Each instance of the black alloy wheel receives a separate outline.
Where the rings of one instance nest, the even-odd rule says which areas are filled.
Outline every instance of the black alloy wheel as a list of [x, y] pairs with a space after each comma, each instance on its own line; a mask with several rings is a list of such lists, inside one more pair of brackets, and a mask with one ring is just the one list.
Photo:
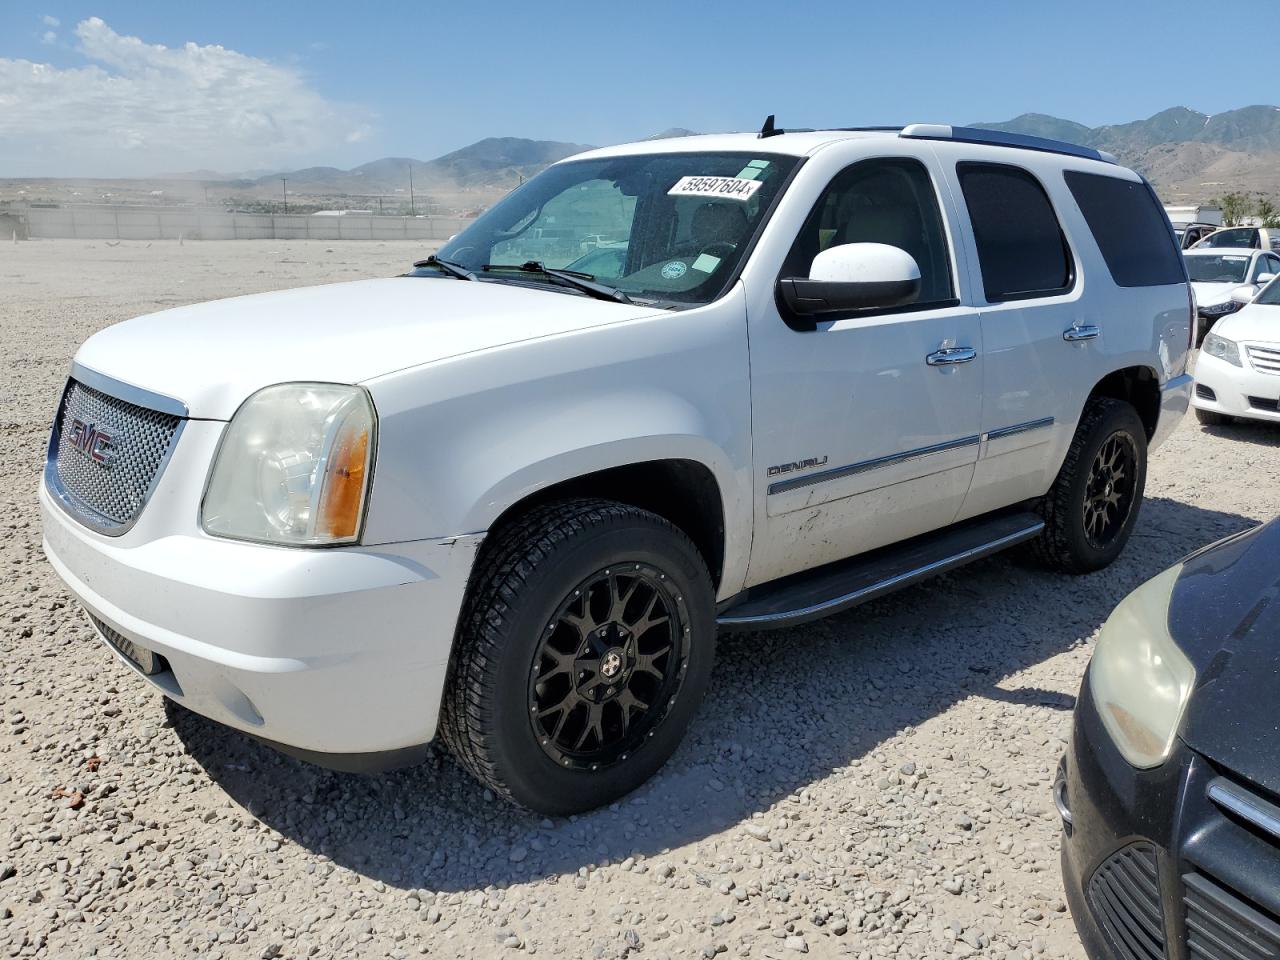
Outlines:
[[1064, 572], [1080, 574], [1101, 569], [1117, 559], [1135, 527], [1142, 504], [1146, 473], [1148, 433], [1146, 425], [1132, 404], [1110, 397], [1093, 397], [1086, 403], [1058, 475], [1039, 505], [1046, 527], [1031, 547], [1043, 562]]
[[621, 563], [594, 573], [565, 597], [549, 625], [535, 655], [529, 682], [530, 719], [543, 750], [558, 763], [569, 768], [594, 770], [623, 760], [652, 733], [678, 695], [687, 666], [690, 629], [683, 599], [665, 575], [654, 567], [638, 563]]
[[442, 737], [461, 764], [496, 793], [546, 815], [569, 815], [612, 802], [640, 785], [659, 770], [680, 744], [709, 683], [715, 649], [715, 592], [704, 558], [687, 535], [662, 517], [628, 504], [585, 497], [537, 505], [493, 530], [480, 551], [460, 618], [440, 718]]
[[1134, 501], [1137, 473], [1137, 453], [1134, 439], [1127, 431], [1117, 431], [1106, 439], [1093, 459], [1086, 485], [1083, 517], [1086, 537], [1091, 545], [1100, 550], [1107, 549], [1124, 528]]

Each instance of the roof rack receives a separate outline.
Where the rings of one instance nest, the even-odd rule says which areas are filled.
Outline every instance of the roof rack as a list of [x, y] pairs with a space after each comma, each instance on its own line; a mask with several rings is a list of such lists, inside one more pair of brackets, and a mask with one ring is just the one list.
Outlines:
[[903, 138], [938, 140], [1011, 147], [1072, 156], [1116, 164], [1118, 159], [1107, 152], [1067, 142], [1027, 135], [978, 128], [916, 123], [901, 128], [899, 136]]
[[[944, 140], [967, 143], [1010, 147], [1078, 157], [1115, 164], [1119, 162], [1115, 156], [1107, 152], [1072, 143], [1029, 135], [971, 127], [956, 126], [941, 124], [916, 123], [905, 125], [867, 126], [828, 128], [843, 132], [896, 133], [899, 137], [909, 139]], [[768, 115], [758, 135], [762, 139], [787, 133], [813, 132], [814, 128], [789, 128], [785, 130], [775, 126], [775, 115]]]

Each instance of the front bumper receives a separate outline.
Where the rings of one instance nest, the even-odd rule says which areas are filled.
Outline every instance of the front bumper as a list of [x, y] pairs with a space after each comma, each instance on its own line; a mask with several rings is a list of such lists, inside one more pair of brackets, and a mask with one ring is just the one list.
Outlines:
[[1077, 705], [1070, 746], [1064, 759], [1064, 800], [1072, 821], [1063, 828], [1062, 865], [1065, 892], [1079, 933], [1091, 960], [1175, 960], [1280, 957], [1280, 835], [1272, 836], [1243, 822], [1210, 798], [1210, 785], [1219, 784], [1270, 803], [1255, 786], [1238, 780], [1179, 741], [1171, 758], [1159, 768], [1143, 771], [1130, 767], [1113, 745], [1092, 702], [1087, 675]]
[[[1259, 372], [1252, 367], [1243, 346], [1241, 348], [1243, 367], [1237, 367], [1201, 351], [1196, 361], [1195, 378], [1197, 386], [1192, 402], [1196, 408], [1232, 416], [1280, 422], [1280, 376]], [[1212, 393], [1210, 397], [1201, 387]]]
[[[480, 536], [341, 549], [293, 549], [216, 539], [194, 530], [155, 536], [153, 522], [115, 539], [97, 534], [71, 519], [41, 485], [45, 555], [91, 616], [127, 641], [164, 658], [167, 670], [145, 678], [162, 693], [207, 717], [337, 768], [368, 768], [401, 764], [434, 736], [455, 626]], [[116, 650], [117, 657], [142, 677], [142, 672]], [[144, 514], [164, 507], [153, 501]]]

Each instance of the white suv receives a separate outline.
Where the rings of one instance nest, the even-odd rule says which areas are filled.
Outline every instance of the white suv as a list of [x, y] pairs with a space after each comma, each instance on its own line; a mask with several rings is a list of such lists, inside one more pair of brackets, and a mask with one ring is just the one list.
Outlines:
[[628, 792], [657, 770], [680, 742], [708, 682], [717, 631], [780, 627], [828, 614], [1003, 548], [1029, 541], [1056, 568], [1084, 573], [1113, 561], [1131, 533], [1142, 497], [1148, 450], [1170, 432], [1189, 404], [1190, 291], [1172, 230], [1148, 184], [1100, 153], [1064, 144], [945, 126], [781, 133], [768, 124], [760, 135], [709, 136], [600, 149], [557, 164], [522, 186], [408, 275], [194, 305], [129, 321], [96, 334], [79, 349], [54, 425], [42, 494], [46, 554], [117, 654], [158, 689], [191, 709], [324, 765], [369, 770], [413, 761], [438, 732], [464, 765], [501, 795], [550, 814], [586, 809]]

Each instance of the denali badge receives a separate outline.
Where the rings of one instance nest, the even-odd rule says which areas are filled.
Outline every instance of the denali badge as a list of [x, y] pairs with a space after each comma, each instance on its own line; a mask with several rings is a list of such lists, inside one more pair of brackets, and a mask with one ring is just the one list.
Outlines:
[[824, 465], [828, 462], [828, 456], [824, 455], [820, 458], [807, 458], [800, 461], [787, 463], [768, 467], [767, 474], [770, 477]]
[[117, 436], [115, 432], [92, 424], [87, 424], [78, 418], [71, 418], [69, 441], [75, 450], [104, 466], [108, 466], [116, 459], [118, 452], [116, 446]]

